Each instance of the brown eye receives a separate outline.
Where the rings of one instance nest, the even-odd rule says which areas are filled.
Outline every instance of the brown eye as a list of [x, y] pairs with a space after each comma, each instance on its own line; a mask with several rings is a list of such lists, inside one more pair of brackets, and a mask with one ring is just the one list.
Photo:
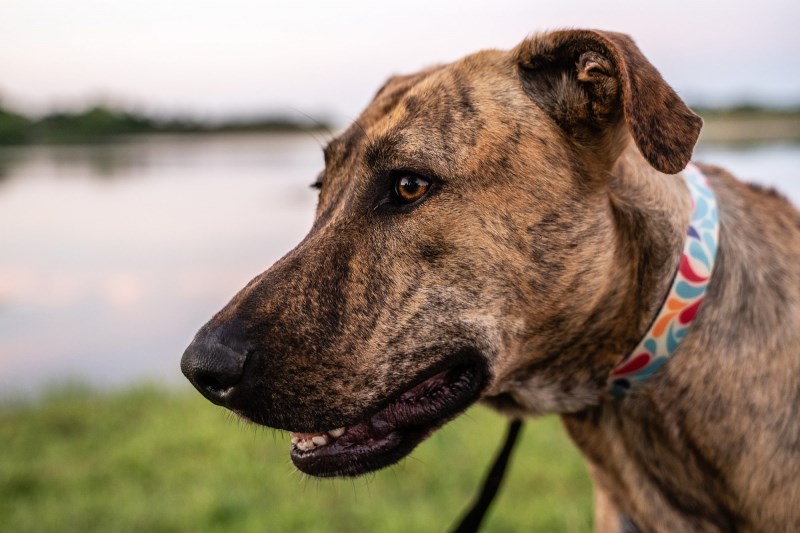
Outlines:
[[396, 180], [395, 185], [395, 193], [400, 201], [407, 204], [415, 202], [424, 196], [429, 190], [431, 183], [429, 180], [418, 176], [409, 175], [405, 175]]

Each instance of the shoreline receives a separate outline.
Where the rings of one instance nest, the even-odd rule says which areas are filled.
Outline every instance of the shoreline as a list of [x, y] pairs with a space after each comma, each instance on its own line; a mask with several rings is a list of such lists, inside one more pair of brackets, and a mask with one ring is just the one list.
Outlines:
[[701, 114], [704, 122], [698, 142], [705, 144], [756, 144], [780, 142], [800, 143], [800, 114], [742, 113], [719, 114], [713, 113]]

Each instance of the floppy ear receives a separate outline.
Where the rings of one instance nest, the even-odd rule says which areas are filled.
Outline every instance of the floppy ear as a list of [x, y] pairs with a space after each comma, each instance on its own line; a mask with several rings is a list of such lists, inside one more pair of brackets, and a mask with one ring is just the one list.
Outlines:
[[514, 51], [524, 88], [531, 98], [553, 117], [560, 127], [577, 142], [597, 151], [604, 163], [612, 165], [624, 147], [625, 125], [642, 154], [653, 167], [662, 172], [672, 174], [680, 172], [689, 161], [703, 121], [690, 110], [643, 55], [631, 39], [623, 34], [590, 30], [563, 30], [536, 36], [522, 42]]

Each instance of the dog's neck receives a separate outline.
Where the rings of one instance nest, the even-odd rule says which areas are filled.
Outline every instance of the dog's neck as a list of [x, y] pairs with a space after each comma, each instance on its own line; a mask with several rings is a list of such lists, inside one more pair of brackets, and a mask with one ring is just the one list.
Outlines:
[[632, 388], [645, 381], [666, 362], [677, 348], [691, 325], [704, 298], [714, 265], [719, 235], [719, 221], [715, 196], [700, 169], [690, 163], [682, 174], [692, 198], [692, 209], [679, 266], [673, 277], [670, 289], [653, 321], [636, 348], [614, 368], [609, 379], [608, 393], [615, 398], [621, 398]]
[[578, 373], [540, 375], [541, 365], [536, 361], [512, 372], [503, 382], [507, 384], [507, 389], [495, 391], [486, 398], [487, 403], [505, 412], [519, 416], [548, 412], [576, 412], [602, 403], [606, 395], [606, 383], [613, 370], [632, 352], [642, 339], [664, 303], [680, 263], [692, 210], [692, 199], [685, 181], [681, 176], [664, 175], [651, 167], [631, 143], [607, 174], [607, 187], [613, 239], [610, 243], [610, 266], [592, 306], [584, 309], [580, 318], [575, 320], [561, 341], [548, 348], [542, 360], [586, 361]]
[[595, 334], [596, 338], [616, 339], [603, 352], [594, 354], [602, 362], [597, 365], [598, 379], [607, 380], [611, 373], [636, 347], [645, 335], [665, 301], [680, 262], [692, 211], [692, 200], [685, 180], [678, 176], [665, 175], [652, 168], [631, 143], [617, 161], [610, 173], [609, 194], [615, 227], [616, 239], [615, 248], [616, 274], [612, 273], [606, 297], [602, 299], [604, 324]]

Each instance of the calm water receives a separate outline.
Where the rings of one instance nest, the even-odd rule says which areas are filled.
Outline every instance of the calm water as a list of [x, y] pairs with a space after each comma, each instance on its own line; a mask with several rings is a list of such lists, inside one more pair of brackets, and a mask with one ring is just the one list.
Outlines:
[[[178, 367], [180, 355], [197, 329], [253, 276], [262, 271], [299, 241], [311, 225], [316, 195], [309, 187], [323, 164], [319, 144], [312, 136], [151, 137], [114, 145], [0, 149], [0, 319], [0, 394], [33, 392], [50, 383], [76, 379], [107, 387], [139, 379], [183, 383]], [[800, 146], [765, 146], [751, 149], [699, 148], [696, 159], [726, 166], [743, 178], [779, 187], [800, 206]]]

